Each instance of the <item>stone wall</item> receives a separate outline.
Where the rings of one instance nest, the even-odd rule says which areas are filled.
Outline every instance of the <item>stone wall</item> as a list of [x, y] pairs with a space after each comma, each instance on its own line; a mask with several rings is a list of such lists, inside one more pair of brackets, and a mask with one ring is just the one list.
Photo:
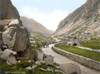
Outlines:
[[100, 62], [98, 62], [94, 60], [81, 56], [80, 56], [76, 54], [71, 53], [60, 49], [54, 46], [53, 45], [53, 49], [57, 52], [71, 59], [76, 61], [89, 67], [92, 68], [96, 69], [100, 71]]

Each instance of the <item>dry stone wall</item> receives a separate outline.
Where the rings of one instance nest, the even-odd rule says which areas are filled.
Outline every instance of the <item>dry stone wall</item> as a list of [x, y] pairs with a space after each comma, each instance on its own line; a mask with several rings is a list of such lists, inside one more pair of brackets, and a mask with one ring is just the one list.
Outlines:
[[76, 54], [71, 53], [60, 49], [54, 46], [53, 45], [53, 49], [57, 52], [71, 59], [76, 61], [89, 67], [92, 68], [99, 70], [100, 70], [100, 62], [95, 61], [91, 59], [81, 56], [80, 56]]

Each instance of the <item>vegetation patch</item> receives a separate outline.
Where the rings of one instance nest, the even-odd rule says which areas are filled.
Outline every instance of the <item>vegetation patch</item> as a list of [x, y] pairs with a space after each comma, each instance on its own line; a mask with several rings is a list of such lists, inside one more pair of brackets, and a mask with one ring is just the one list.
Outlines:
[[[54, 66], [48, 66], [44, 64], [42, 64], [34, 69], [29, 69], [31, 70], [25, 69], [30, 66], [31, 68], [34, 64], [35, 66], [34, 62], [29, 63], [27, 60], [24, 60], [20, 62], [15, 65], [8, 65], [6, 61], [1, 59], [0, 60], [0, 74], [44, 74], [44, 71], [46, 73], [45, 74], [63, 74], [59, 72], [55, 72], [54, 70], [61, 70], [59, 69]], [[43, 69], [47, 69], [48, 68], [53, 70], [53, 72], [51, 71], [45, 71], [41, 70], [41, 67]], [[54, 65], [55, 65], [55, 64], [54, 63]]]
[[32, 44], [32, 48], [35, 49], [41, 49], [41, 47], [42, 47], [46, 44], [50, 44], [55, 41], [52, 37], [42, 36], [44, 35], [33, 33], [30, 34], [30, 39], [31, 37], [33, 41], [36, 41], [34, 42], [36, 43]]
[[32, 63], [27, 62], [29, 61], [24, 60], [20, 62], [19, 62], [15, 65], [8, 65], [6, 61], [1, 59], [0, 60], [0, 72], [3, 74], [15, 74], [13, 73], [22, 74], [26, 74], [28, 70], [27, 71], [26, 67], [31, 66], [35, 63], [32, 62]]
[[80, 43], [81, 46], [90, 48], [100, 50], [100, 38], [96, 39], [94, 38], [90, 40], [89, 41]]
[[77, 48], [78, 47], [68, 46], [55, 46], [66, 51], [77, 54], [81, 56], [82, 56], [95, 60], [100, 62], [100, 53], [98, 52], [91, 51], [83, 49]]

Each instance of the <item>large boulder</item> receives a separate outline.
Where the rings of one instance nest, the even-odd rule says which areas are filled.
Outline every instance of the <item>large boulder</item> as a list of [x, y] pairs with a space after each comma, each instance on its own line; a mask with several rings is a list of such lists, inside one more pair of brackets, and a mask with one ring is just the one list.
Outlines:
[[41, 61], [43, 61], [44, 57], [44, 53], [42, 51], [36, 50], [36, 60]]
[[9, 64], [16, 64], [17, 60], [16, 62], [16, 59], [14, 55], [16, 54], [16, 52], [9, 49], [5, 49], [3, 53], [3, 51], [0, 51], [0, 58], [7, 61]]
[[29, 47], [29, 42], [27, 30], [23, 27], [18, 27], [16, 23], [15, 25], [11, 26], [6, 30], [2, 33], [2, 36], [4, 44], [8, 45], [9, 48], [14, 50], [17, 51], [22, 51], [26, 50], [27, 47]]
[[[3, 43], [9, 47], [11, 49], [13, 49], [15, 42], [16, 37], [16, 33], [15, 30], [17, 29], [15, 28], [9, 27], [11, 28], [9, 28], [2, 33], [2, 35]], [[11, 37], [11, 35], [12, 35], [12, 36]], [[15, 32], [15, 33], [14, 33], [14, 32]]]
[[65, 73], [66, 74], [81, 74], [81, 70], [79, 66], [77, 64], [73, 63], [69, 63], [65, 64], [61, 64], [59, 65], [60, 69], [64, 71]]
[[54, 57], [50, 55], [46, 55], [46, 57], [44, 59], [45, 64], [48, 65], [53, 65], [54, 61]]
[[34, 59], [34, 51], [31, 49], [29, 40], [28, 33], [27, 29], [23, 27], [23, 25], [20, 19], [20, 16], [16, 8], [12, 5], [11, 0], [0, 0], [0, 49], [4, 51], [6, 49], [3, 47], [4, 45], [8, 47], [7, 48], [17, 52], [16, 57], [16, 58], [29, 59], [31, 60]]
[[7, 63], [10, 64], [16, 64], [17, 62], [15, 56], [12, 54], [11, 53], [7, 59]]
[[7, 59], [10, 54], [14, 54], [15, 56], [16, 52], [9, 49], [6, 49], [2, 52], [1, 50], [2, 54], [0, 57], [5, 60]]

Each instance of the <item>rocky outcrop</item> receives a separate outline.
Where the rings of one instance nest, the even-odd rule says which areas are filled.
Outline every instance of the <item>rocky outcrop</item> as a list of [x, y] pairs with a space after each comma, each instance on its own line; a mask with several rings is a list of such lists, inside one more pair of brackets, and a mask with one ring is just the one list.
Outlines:
[[12, 4], [10, 0], [0, 0], [0, 20], [2, 20], [6, 19], [4, 20], [9, 19], [7, 20], [12, 19], [19, 19], [20, 17], [18, 12], [14, 6]]
[[53, 32], [49, 30], [41, 24], [30, 18], [29, 18], [22, 16], [21, 15], [21, 19], [23, 23], [23, 26], [27, 28], [29, 32], [34, 33], [45, 35], [47, 36], [52, 34]]
[[[24, 28], [20, 19], [20, 16], [16, 8], [12, 5], [11, 0], [0, 0], [0, 48], [2, 51], [6, 50], [6, 48], [7, 48], [16, 52], [17, 52], [16, 57], [16, 59], [32, 59], [34, 58], [34, 54], [32, 48], [31, 50], [29, 41], [28, 32], [26, 28]], [[4, 48], [5, 45], [7, 47], [5, 48]], [[12, 54], [11, 57], [12, 59]]]
[[53, 34], [56, 35], [63, 35], [61, 34], [69, 35], [73, 35], [83, 39], [87, 39], [93, 37], [91, 38], [95, 37], [100, 36], [100, 24], [99, 26], [100, 20], [100, 0], [87, 0], [87, 2], [79, 8], [77, 9], [73, 12], [68, 15], [65, 19], [61, 21], [55, 33]]

